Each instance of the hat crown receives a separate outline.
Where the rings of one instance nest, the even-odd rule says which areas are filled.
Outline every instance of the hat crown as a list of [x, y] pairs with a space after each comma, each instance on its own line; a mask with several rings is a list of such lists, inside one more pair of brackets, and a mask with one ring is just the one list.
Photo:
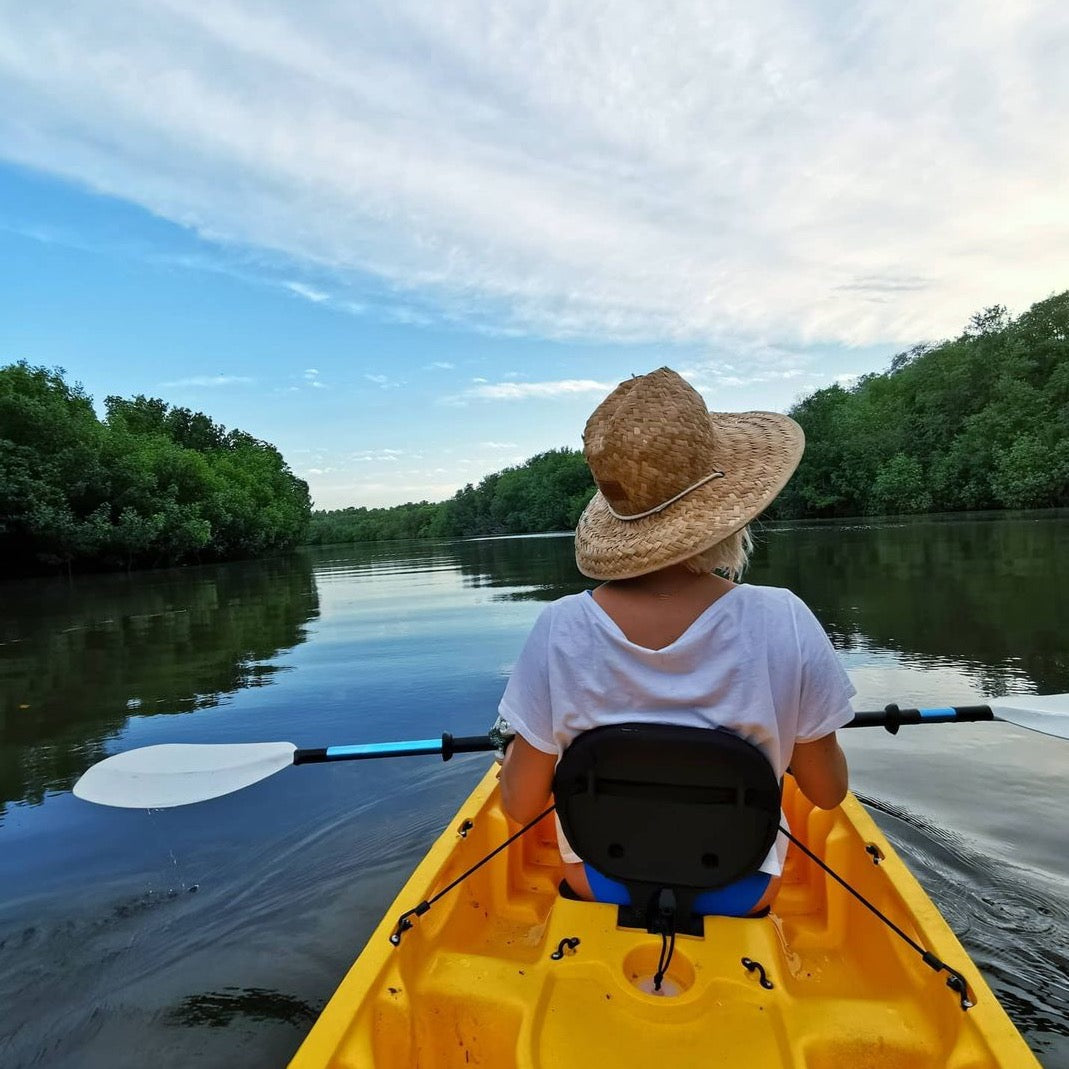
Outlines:
[[622, 516], [637, 515], [658, 507], [709, 476], [716, 468], [716, 437], [706, 404], [699, 393], [675, 372], [665, 367], [621, 383], [597, 408], [587, 422], [583, 436], [585, 457], [603, 496], [614, 511]]

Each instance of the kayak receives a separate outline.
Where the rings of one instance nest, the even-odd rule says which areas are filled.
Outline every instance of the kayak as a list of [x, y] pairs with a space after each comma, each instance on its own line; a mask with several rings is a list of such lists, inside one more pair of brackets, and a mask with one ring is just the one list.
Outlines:
[[560, 896], [561, 865], [552, 817], [547, 817], [417, 917], [395, 943], [399, 917], [439, 892], [518, 830], [502, 812], [493, 766], [411, 876], [290, 1063], [292, 1068], [337, 1067], [396, 1069], [485, 1066], [495, 1069], [588, 1069], [596, 1065], [802, 1069], [974, 1069], [1040, 1066], [937, 909], [852, 794], [832, 812], [814, 808], [785, 776], [783, 805], [792, 833], [913, 940], [965, 976], [969, 1006], [916, 952], [793, 844], [789, 849], [781, 889], [768, 916], [754, 918], [705, 917], [702, 936], [679, 934], [660, 992], [652, 984], [662, 950], [661, 938], [638, 928], [619, 927], [617, 906], [571, 900]]

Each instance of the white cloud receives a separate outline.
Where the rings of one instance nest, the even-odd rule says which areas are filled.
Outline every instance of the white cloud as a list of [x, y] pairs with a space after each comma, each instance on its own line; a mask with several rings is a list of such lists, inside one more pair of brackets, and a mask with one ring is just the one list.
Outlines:
[[401, 457], [406, 455], [405, 451], [388, 448], [382, 448], [371, 450], [363, 450], [350, 453], [348, 459], [351, 461], [360, 463], [375, 462], [395, 462]]
[[213, 376], [193, 376], [177, 380], [159, 383], [161, 388], [208, 387], [220, 387], [241, 384], [247, 384], [253, 382], [252, 377], [218, 374]]
[[505, 450], [517, 448], [517, 443], [511, 442], [484, 441], [479, 443], [480, 447], [487, 449], [498, 450]]
[[543, 382], [509, 382], [487, 383], [475, 385], [459, 397], [486, 400], [522, 400], [535, 398], [541, 399], [575, 395], [598, 394], [608, 394], [617, 384], [585, 379], [569, 379]]
[[326, 292], [300, 282], [292, 281], [285, 281], [284, 286], [295, 294], [304, 298], [314, 303], [322, 303], [329, 300], [330, 295]]
[[375, 373], [365, 373], [364, 378], [384, 390], [399, 388], [403, 383], [399, 381], [390, 379], [387, 375]]
[[423, 370], [452, 370], [455, 368], [455, 364], [445, 361], [434, 361], [423, 366]]
[[[846, 8], [787, 0], [757, 0], [744, 6], [685, 0], [654, 6], [634, 0], [547, 5], [521, 0], [489, 10], [476, 0], [433, 6], [410, 0], [358, 8], [315, 0], [296, 6], [277, 0], [125, 0], [108, 5], [7, 5], [0, 43], [0, 155], [130, 200], [221, 243], [264, 250], [318, 281], [328, 276], [337, 306], [363, 310], [369, 277], [383, 299], [380, 314], [401, 323], [462, 322], [490, 332], [592, 337], [907, 343], [957, 331], [975, 309], [998, 300], [1018, 309], [1066, 284], [1064, 250], [1069, 244], [1069, 139], [1056, 136], [1069, 106], [1069, 5], [1039, 0], [1000, 5], [916, 0]], [[328, 293], [298, 278], [288, 289], [314, 302]]]

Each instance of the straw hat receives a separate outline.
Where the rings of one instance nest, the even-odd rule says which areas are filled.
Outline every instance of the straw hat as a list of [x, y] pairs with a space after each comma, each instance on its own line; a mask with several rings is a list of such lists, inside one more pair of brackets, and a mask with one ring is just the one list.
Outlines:
[[599, 488], [579, 520], [575, 538], [576, 561], [582, 574], [603, 580], [635, 577], [688, 559], [741, 529], [774, 499], [796, 468], [804, 449], [804, 432], [790, 417], [770, 412], [710, 413], [698, 392], [674, 371], [664, 368], [622, 382], [596, 409], [584, 427], [584, 453]]

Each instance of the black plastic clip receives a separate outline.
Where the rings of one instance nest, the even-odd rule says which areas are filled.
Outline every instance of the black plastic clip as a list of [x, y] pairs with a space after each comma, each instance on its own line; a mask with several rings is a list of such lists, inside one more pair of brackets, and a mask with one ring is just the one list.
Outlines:
[[414, 916], [421, 916], [430, 909], [430, 905], [427, 901], [423, 901], [414, 908], [403, 913], [398, 920], [395, 930], [389, 937], [389, 942], [395, 947], [399, 946], [404, 933], [412, 929], [413, 925], [410, 918]]
[[764, 966], [760, 963], [747, 957], [742, 957], [741, 962], [748, 972], [758, 971], [759, 977], [759, 982], [761, 987], [768, 990], [774, 989], [774, 984], [767, 976]]
[[975, 1001], [970, 998], [968, 984], [962, 973], [945, 963], [930, 951], [925, 951], [922, 955], [922, 960], [936, 972], [947, 972], [946, 985], [959, 996], [962, 1011], [970, 1009], [975, 1005]]
[[900, 707], [896, 703], [891, 703], [886, 706], [884, 711], [886, 715], [887, 719], [884, 725], [886, 731], [893, 735], [897, 735], [902, 722]]
[[556, 950], [549, 955], [550, 959], [557, 961], [562, 960], [565, 954], [565, 948], [574, 952], [580, 943], [579, 937], [568, 937], [561, 939]]
[[967, 982], [962, 974], [949, 966], [944, 966], [948, 976], [945, 984], [959, 996], [961, 1009], [965, 1011], [973, 1007], [976, 1002], [969, 997], [969, 991]]

